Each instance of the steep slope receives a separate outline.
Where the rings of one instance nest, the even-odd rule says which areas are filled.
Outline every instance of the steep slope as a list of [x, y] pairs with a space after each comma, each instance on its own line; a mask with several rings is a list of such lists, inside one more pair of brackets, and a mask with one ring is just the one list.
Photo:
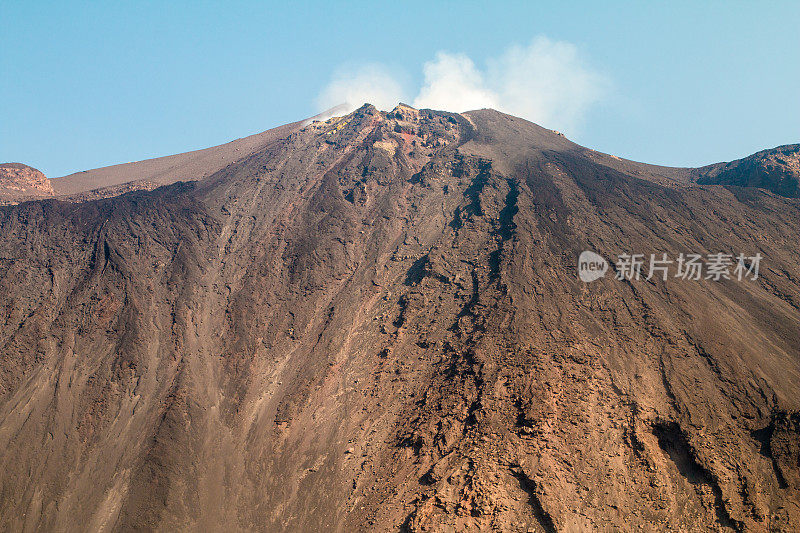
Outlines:
[[65, 201], [80, 202], [112, 197], [139, 190], [150, 190], [180, 181], [195, 181], [204, 179], [226, 167], [261, 150], [269, 143], [284, 137], [308, 124], [328, 117], [340, 110], [342, 106], [338, 106], [313, 117], [209, 148], [168, 156], [88, 170], [49, 180], [40, 171], [20, 163], [0, 163], [0, 205], [16, 204], [23, 201], [55, 197]]
[[[348, 116], [299, 126], [197, 183], [182, 183], [79, 204], [40, 200], [0, 210], [0, 449], [0, 527], [6, 530], [374, 530], [706, 530], [791, 531], [800, 521], [800, 270], [797, 263], [800, 203], [755, 189], [694, 185], [687, 170], [652, 167], [593, 152], [524, 120], [488, 110], [455, 114], [399, 107], [388, 114], [366, 105]], [[578, 280], [577, 257], [585, 249], [612, 258], [624, 253], [760, 253], [764, 258], [757, 280]]]
[[326, 118], [340, 110], [343, 106], [337, 106], [308, 119], [285, 125], [220, 145], [204, 149], [168, 156], [99, 168], [75, 173], [51, 180], [52, 195], [83, 201], [90, 199], [114, 196], [133, 190], [150, 190], [156, 186], [165, 185], [181, 181], [192, 181], [204, 179], [227, 166], [260, 150], [270, 142], [288, 135], [292, 132], [314, 121]]
[[189, 181], [202, 179], [261, 148], [270, 141], [287, 134], [301, 123], [294, 123], [230, 142], [222, 145], [175, 155], [105, 167], [76, 173], [52, 180], [54, 190], [60, 195], [72, 195], [91, 190], [142, 180], [152, 181], [161, 185], [169, 184], [179, 181]]

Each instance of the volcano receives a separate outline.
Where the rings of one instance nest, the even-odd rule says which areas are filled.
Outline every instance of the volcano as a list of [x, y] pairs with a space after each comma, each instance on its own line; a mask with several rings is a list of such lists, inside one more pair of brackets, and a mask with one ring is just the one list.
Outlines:
[[[797, 197], [797, 146], [779, 147], [736, 162], [694, 169], [662, 167], [629, 161], [581, 147], [556, 132], [493, 110], [451, 113], [400, 106], [387, 113], [367, 104], [347, 116], [286, 125], [237, 144], [51, 179], [45, 196], [0, 208], [0, 524], [5, 531], [592, 531], [797, 531], [800, 514], [800, 203]], [[646, 273], [650, 256], [676, 261], [692, 255], [730, 258], [730, 276], [692, 277]], [[609, 262], [608, 272], [591, 282], [580, 280], [578, 258], [585, 250]], [[645, 256], [642, 276], [627, 275], [622, 257]], [[747, 258], [748, 277], [733, 275], [738, 256]]]

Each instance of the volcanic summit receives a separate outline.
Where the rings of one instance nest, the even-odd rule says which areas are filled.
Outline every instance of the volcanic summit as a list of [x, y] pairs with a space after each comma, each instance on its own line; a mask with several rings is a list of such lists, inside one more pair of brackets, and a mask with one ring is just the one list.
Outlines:
[[[795, 531], [800, 521], [800, 268], [797, 144], [761, 152], [743, 160], [694, 169], [646, 165], [594, 151], [535, 124], [492, 110], [451, 113], [400, 106], [387, 113], [367, 104], [347, 116], [297, 122], [222, 146], [47, 180], [30, 168], [12, 167], [30, 183], [0, 212], [0, 527], [4, 530], [413, 531], [706, 531]], [[616, 276], [613, 263], [607, 275], [588, 284], [578, 279], [578, 256], [587, 249], [610, 260], [624, 255], [737, 254], [762, 258], [758, 275], [749, 279]]]

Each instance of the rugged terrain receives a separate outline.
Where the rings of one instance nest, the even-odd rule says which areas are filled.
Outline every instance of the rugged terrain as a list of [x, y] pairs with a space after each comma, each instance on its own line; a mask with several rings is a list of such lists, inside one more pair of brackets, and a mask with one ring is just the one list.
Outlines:
[[55, 194], [50, 182], [41, 171], [21, 163], [0, 163], [0, 205], [15, 203], [21, 199], [30, 199], [46, 197], [50, 197]]
[[697, 183], [731, 185], [743, 187], [758, 187], [770, 190], [780, 195], [791, 197], [800, 197], [800, 144], [780, 146], [776, 148], [759, 152], [743, 159], [727, 163], [720, 163], [693, 170], [693, 176]]
[[[725, 170], [665, 168], [630, 162], [578, 146], [551, 130], [490, 110], [456, 114], [400, 107], [387, 114], [367, 105], [345, 117], [291, 125], [263, 134], [265, 142], [221, 167], [171, 175], [184, 181], [106, 198], [34, 201], [0, 208], [0, 522], [2, 530], [433, 531], [798, 531], [800, 515], [800, 201], [760, 181], [724, 179]], [[587, 285], [577, 277], [577, 257], [585, 249], [613, 258], [623, 253], [759, 253], [764, 257], [757, 280], [617, 280], [611, 275]], [[157, 179], [135, 171], [105, 183], [99, 170], [91, 187]]]

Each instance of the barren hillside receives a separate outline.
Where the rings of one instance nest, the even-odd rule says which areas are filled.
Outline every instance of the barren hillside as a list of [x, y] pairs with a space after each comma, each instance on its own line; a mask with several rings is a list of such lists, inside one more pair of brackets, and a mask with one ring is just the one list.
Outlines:
[[[115, 182], [72, 179], [82, 190], [147, 178], [162, 187], [88, 201], [39, 200], [0, 208], [0, 530], [109, 531], [151, 530], [264, 531], [796, 531], [800, 512], [800, 201], [742, 183], [696, 184], [698, 171], [651, 166], [594, 152], [532, 123], [491, 110], [457, 114], [400, 107], [387, 114], [367, 105], [347, 116], [274, 130], [246, 154], [210, 170], [205, 159], [180, 159], [190, 173], [158, 166], [162, 180], [120, 172]], [[579, 281], [577, 259], [587, 249], [611, 260], [623, 254], [738, 253], [764, 256], [757, 279], [615, 279], [614, 271], [592, 284]]]

